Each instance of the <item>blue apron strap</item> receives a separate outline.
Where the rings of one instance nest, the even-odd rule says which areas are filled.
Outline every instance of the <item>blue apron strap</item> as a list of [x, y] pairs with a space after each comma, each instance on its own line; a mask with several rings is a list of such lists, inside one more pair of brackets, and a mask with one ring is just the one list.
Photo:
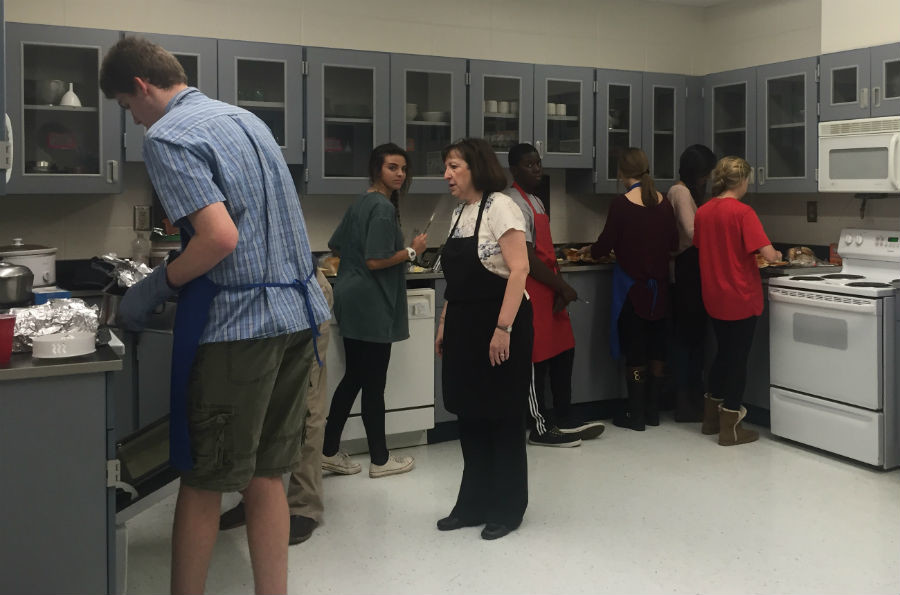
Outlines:
[[306, 312], [313, 338], [313, 345], [315, 357], [320, 368], [324, 365], [320, 357], [318, 346], [318, 339], [321, 334], [316, 323], [310, 297], [308, 285], [317, 270], [313, 269], [303, 282], [296, 278], [292, 283], [257, 283], [233, 286], [226, 286], [222, 288], [230, 291], [272, 287], [295, 288], [301, 292]]
[[609, 335], [610, 351], [613, 359], [618, 361], [622, 357], [618, 323], [621, 312], [627, 299], [628, 294], [635, 281], [616, 263], [613, 268], [611, 311], [611, 318]]
[[173, 342], [170, 387], [170, 458], [172, 466], [178, 470], [185, 471], [192, 469], [193, 465], [188, 419], [188, 387], [192, 369], [201, 336], [206, 325], [213, 300], [221, 288], [205, 276], [200, 276], [187, 284], [180, 290], [173, 331]]

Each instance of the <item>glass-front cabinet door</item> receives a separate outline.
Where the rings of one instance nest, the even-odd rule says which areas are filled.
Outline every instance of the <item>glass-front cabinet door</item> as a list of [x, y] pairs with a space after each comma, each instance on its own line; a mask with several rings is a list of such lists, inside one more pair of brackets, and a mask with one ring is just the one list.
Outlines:
[[851, 119], [869, 117], [871, 113], [869, 92], [870, 88], [870, 50], [866, 48], [822, 55], [820, 59], [820, 83], [821, 109], [819, 119], [823, 121]]
[[[727, 156], [734, 156], [745, 158], [754, 169], [756, 162], [756, 83], [757, 73], [755, 67], [739, 70], [713, 74], [706, 76], [704, 96], [707, 100], [706, 107], [706, 129], [708, 133], [707, 145], [711, 148], [717, 159]], [[755, 190], [753, 183], [755, 175], [751, 179], [751, 191]]]
[[896, 116], [900, 114], [900, 43], [896, 43], [877, 47], [871, 48], [871, 69], [872, 101], [871, 116], [876, 117]]
[[518, 143], [533, 143], [534, 103], [534, 66], [529, 64], [472, 60], [470, 64], [469, 119], [469, 134], [474, 137], [482, 137], [489, 142], [494, 149], [502, 166], [506, 167], [509, 149]]
[[683, 146], [685, 114], [686, 78], [681, 75], [646, 73], [643, 80], [643, 105], [644, 115], [643, 119], [644, 137], [643, 148], [649, 159], [651, 176], [657, 181], [668, 185], [678, 180], [678, 162]]
[[816, 114], [817, 91], [816, 86], [816, 58], [808, 58], [757, 67], [757, 113], [758, 131], [756, 190], [760, 192], [814, 192], [818, 189], [814, 173], [817, 166], [817, 138], [818, 130]]
[[432, 57], [401, 54], [392, 54], [390, 58], [391, 78], [391, 140], [406, 150], [410, 159], [409, 170], [413, 178], [410, 192], [421, 193], [447, 193], [447, 184], [443, 177], [444, 169], [441, 153], [442, 149], [453, 141], [465, 135], [466, 87], [465, 83], [466, 63], [464, 59]]
[[13, 151], [15, 158], [12, 176], [7, 186], [7, 193], [115, 193], [121, 190], [121, 110], [115, 100], [106, 100], [99, 88], [99, 67], [105, 53], [119, 38], [119, 32], [101, 30], [9, 23], [6, 27], [6, 96], [14, 142]]
[[535, 92], [534, 97], [535, 129], [534, 134], [535, 144], [543, 156], [542, 160], [545, 167], [562, 168], [592, 168], [594, 143], [593, 120], [594, 111], [593, 98], [594, 69], [588, 68], [536, 65], [534, 69]]
[[302, 49], [298, 46], [226, 40], [218, 40], [218, 89], [219, 99], [246, 109], [259, 117], [270, 129], [288, 164], [303, 164], [302, 91]]
[[[188, 85], [197, 88], [212, 99], [218, 99], [217, 50], [217, 43], [215, 39], [177, 36], [157, 34], [130, 33], [126, 35], [138, 35], [158, 44], [173, 54], [185, 70]], [[143, 161], [142, 149], [145, 127], [135, 124], [130, 113], [125, 113], [125, 161]]]
[[308, 112], [309, 142], [307, 192], [315, 194], [356, 194], [364, 192], [368, 184], [368, 161], [373, 147], [388, 142], [390, 134], [389, 124], [390, 82], [389, 78], [390, 56], [385, 53], [317, 48], [308, 48], [306, 56], [308, 67]]
[[595, 166], [597, 174], [594, 190], [599, 193], [616, 193], [622, 191], [624, 187], [617, 181], [618, 159], [624, 149], [634, 146], [640, 146], [642, 142], [642, 94], [643, 74], [639, 72], [605, 70], [599, 69], [596, 73], [597, 84], [596, 117], [596, 141], [597, 149]]

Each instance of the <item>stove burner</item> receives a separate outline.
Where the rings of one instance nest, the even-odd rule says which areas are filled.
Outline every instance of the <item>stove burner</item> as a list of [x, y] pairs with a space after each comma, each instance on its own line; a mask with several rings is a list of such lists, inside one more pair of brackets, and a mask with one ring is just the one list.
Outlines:
[[826, 278], [819, 276], [794, 276], [789, 278], [791, 280], [806, 281], [820, 281]]
[[882, 288], [892, 288], [893, 286], [887, 283], [873, 282], [852, 282], [847, 284], [844, 286], [851, 287], [859, 287]]
[[864, 279], [864, 275], [846, 274], [830, 274], [822, 276], [825, 279], [841, 279], [845, 280], [860, 279]]

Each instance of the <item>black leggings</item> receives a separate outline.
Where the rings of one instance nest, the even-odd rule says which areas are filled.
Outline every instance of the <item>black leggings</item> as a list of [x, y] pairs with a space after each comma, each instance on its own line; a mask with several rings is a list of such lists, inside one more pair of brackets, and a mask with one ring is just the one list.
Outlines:
[[701, 287], [697, 249], [693, 245], [675, 258], [675, 282], [673, 294], [674, 327], [676, 344], [672, 358], [673, 367], [677, 387], [683, 389], [702, 389], [702, 377], [705, 360], [705, 344], [709, 318], [702, 302]]
[[741, 405], [746, 384], [747, 362], [752, 343], [757, 317], [753, 316], [742, 320], [728, 321], [711, 318], [717, 341], [717, 353], [711, 370], [709, 387], [711, 395], [716, 398], [724, 399], [724, 408], [738, 410]]
[[648, 320], [636, 315], [630, 300], [626, 300], [619, 317], [618, 322], [620, 340], [627, 367], [640, 367], [648, 365], [648, 361], [664, 361], [666, 357], [666, 340], [667, 328], [665, 319], [653, 320]]
[[339, 448], [342, 431], [358, 394], [362, 389], [362, 419], [365, 427], [371, 463], [382, 465], [387, 462], [388, 456], [385, 434], [385, 408], [384, 393], [392, 343], [379, 343], [343, 338], [346, 366], [344, 375], [333, 395], [324, 434], [323, 454], [328, 457], [336, 454]]

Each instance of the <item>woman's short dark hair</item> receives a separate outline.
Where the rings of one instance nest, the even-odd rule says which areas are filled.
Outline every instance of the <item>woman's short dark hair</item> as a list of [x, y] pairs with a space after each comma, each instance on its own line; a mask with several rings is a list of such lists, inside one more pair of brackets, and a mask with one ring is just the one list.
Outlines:
[[134, 94], [134, 78], [138, 77], [161, 89], [167, 89], [179, 84], [187, 84], [187, 78], [184, 69], [173, 55], [160, 46], [141, 37], [129, 36], [119, 41], [108, 51], [103, 60], [100, 72], [100, 87], [106, 97], [112, 99], [117, 93]]
[[690, 191], [695, 203], [699, 205], [704, 198], [706, 187], [706, 181], [701, 182], [704, 177], [708, 179], [712, 171], [716, 166], [717, 161], [713, 151], [703, 144], [694, 144], [685, 149], [680, 158], [679, 171], [679, 178]]
[[451, 152], [456, 152], [467, 164], [471, 172], [473, 187], [480, 192], [499, 192], [507, 188], [507, 181], [505, 173], [498, 160], [494, 151], [488, 142], [481, 138], [470, 137], [461, 139], [449, 145], [442, 150], [442, 160], [445, 162]]
[[368, 170], [370, 182], [374, 183], [381, 179], [382, 173], [382, 167], [385, 161], [385, 157], [393, 155], [402, 156], [406, 162], [407, 167], [405, 180], [403, 185], [400, 189], [400, 193], [406, 193], [412, 181], [411, 164], [407, 152], [399, 146], [394, 143], [385, 143], [374, 148], [370, 155]]

